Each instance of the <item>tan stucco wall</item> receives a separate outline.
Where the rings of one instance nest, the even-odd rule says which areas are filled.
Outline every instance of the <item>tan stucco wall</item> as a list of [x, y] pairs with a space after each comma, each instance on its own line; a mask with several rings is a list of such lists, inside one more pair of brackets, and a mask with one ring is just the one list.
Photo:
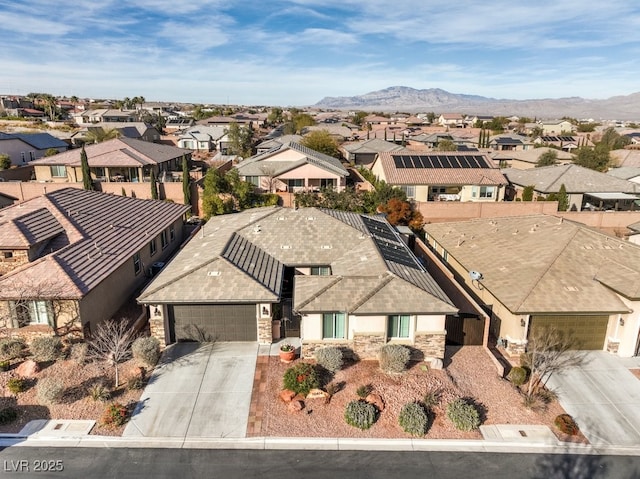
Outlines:
[[[640, 301], [633, 301], [617, 295], [632, 312], [627, 314], [617, 315], [612, 316], [609, 321], [609, 326], [607, 332], [607, 337], [611, 339], [615, 339], [620, 341], [618, 355], [622, 357], [629, 357], [634, 356], [639, 338], [640, 328]], [[619, 318], [624, 320], [624, 325], [620, 325]]]

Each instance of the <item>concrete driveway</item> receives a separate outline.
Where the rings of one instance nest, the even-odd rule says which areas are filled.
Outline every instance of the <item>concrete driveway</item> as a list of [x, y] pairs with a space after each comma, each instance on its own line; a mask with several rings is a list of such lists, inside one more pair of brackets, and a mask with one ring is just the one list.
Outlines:
[[164, 352], [160, 363], [154, 370], [129, 423], [126, 427], [123, 436], [130, 437], [143, 437], [220, 438], [224, 437], [239, 438], [245, 437], [249, 412], [258, 348], [258, 343], [236, 342], [222, 343], [178, 343], [171, 346]]
[[588, 351], [586, 355], [586, 363], [579, 368], [573, 368], [562, 373], [552, 376], [548, 382], [549, 387], [558, 393], [560, 403], [567, 412], [575, 418], [583, 433], [593, 445], [639, 446], [640, 442], [640, 380], [629, 371], [627, 367], [640, 367], [640, 358], [623, 359], [602, 351]]

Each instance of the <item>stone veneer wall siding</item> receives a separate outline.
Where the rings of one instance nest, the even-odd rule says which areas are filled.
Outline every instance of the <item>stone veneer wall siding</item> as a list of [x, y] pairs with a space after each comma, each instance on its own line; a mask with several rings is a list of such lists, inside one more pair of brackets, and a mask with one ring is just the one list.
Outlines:
[[150, 335], [156, 338], [160, 342], [160, 346], [161, 350], [165, 348], [166, 344], [165, 331], [164, 323], [164, 319], [161, 314], [156, 316], [152, 314], [149, 319]]
[[271, 344], [273, 341], [273, 332], [272, 319], [269, 315], [269, 317], [262, 317], [258, 319], [258, 342], [262, 344]]
[[527, 343], [523, 341], [518, 342], [514, 342], [507, 339], [506, 351], [510, 355], [518, 357], [526, 352], [526, 347]]
[[422, 352], [424, 360], [429, 360], [435, 358], [444, 359], [445, 354], [446, 332], [442, 331], [443, 332], [432, 332], [426, 333], [416, 332], [414, 344], [414, 348]]
[[378, 333], [371, 333], [363, 334], [355, 333], [354, 336], [352, 348], [357, 358], [362, 359], [377, 359], [379, 349], [387, 343], [386, 332], [382, 332]]

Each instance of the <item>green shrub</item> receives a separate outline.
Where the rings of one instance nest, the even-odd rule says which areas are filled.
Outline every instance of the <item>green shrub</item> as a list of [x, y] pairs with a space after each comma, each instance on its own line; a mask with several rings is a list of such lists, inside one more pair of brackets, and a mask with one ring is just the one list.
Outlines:
[[431, 389], [424, 394], [423, 401], [424, 405], [428, 408], [431, 408], [438, 405], [441, 399], [441, 393], [440, 389], [436, 388], [437, 389]]
[[6, 361], [22, 357], [24, 353], [25, 345], [23, 341], [18, 339], [8, 338], [4, 338], [0, 340], [0, 360]]
[[152, 367], [156, 365], [160, 357], [160, 344], [157, 338], [151, 336], [149, 337], [140, 337], [135, 340], [132, 345], [132, 353], [134, 358], [138, 361], [150, 367]]
[[415, 402], [404, 404], [399, 415], [399, 424], [406, 433], [416, 436], [423, 436], [426, 434], [429, 420], [428, 415], [423, 406]]
[[142, 377], [138, 376], [133, 376], [128, 379], [126, 384], [126, 388], [129, 390], [139, 390], [143, 388], [144, 386], [144, 381]]
[[42, 404], [49, 405], [58, 403], [62, 397], [64, 391], [64, 387], [58, 379], [51, 377], [49, 378], [44, 378], [39, 380], [36, 387], [36, 394], [38, 401]]
[[30, 344], [29, 349], [36, 362], [45, 362], [54, 361], [59, 358], [62, 350], [62, 342], [59, 336], [42, 336], [34, 339]]
[[103, 383], [99, 383], [92, 386], [88, 388], [89, 396], [96, 402], [107, 402], [110, 398], [110, 391]]
[[102, 419], [103, 424], [107, 425], [120, 426], [126, 423], [129, 415], [128, 409], [123, 405], [119, 403], [114, 403], [107, 406], [103, 414]]
[[385, 372], [393, 374], [398, 374], [404, 372], [410, 359], [410, 352], [408, 348], [402, 345], [396, 344], [388, 344], [379, 349], [379, 362], [381, 369]]
[[344, 415], [346, 422], [350, 425], [363, 430], [368, 429], [375, 423], [377, 416], [377, 411], [374, 405], [360, 400], [348, 402]]
[[447, 416], [458, 430], [469, 431], [477, 429], [480, 424], [480, 420], [479, 413], [475, 406], [466, 402], [465, 400], [459, 398], [450, 402], [447, 406]]
[[79, 365], [84, 365], [86, 361], [88, 353], [88, 344], [83, 342], [78, 342], [80, 343], [75, 343], [71, 345], [70, 352], [70, 359]]
[[364, 399], [371, 393], [373, 389], [372, 385], [368, 384], [366, 385], [362, 385], [357, 388], [356, 393], [357, 394], [359, 398]]
[[524, 384], [527, 380], [528, 374], [527, 370], [523, 367], [512, 367], [508, 374], [507, 378], [512, 384], [516, 386], [520, 386]]
[[3, 360], [1, 361], [0, 362], [0, 371], [8, 371], [10, 368], [11, 361], [9, 360]]
[[299, 394], [307, 395], [311, 389], [320, 387], [320, 382], [317, 370], [312, 364], [301, 362], [287, 369], [283, 377], [284, 388], [291, 390]]
[[566, 414], [561, 414], [556, 417], [554, 421], [554, 425], [562, 432], [569, 435], [577, 435], [579, 431], [578, 426], [575, 421], [570, 415]]
[[26, 382], [22, 378], [14, 377], [9, 379], [7, 383], [7, 387], [11, 393], [15, 395], [22, 392], [26, 390], [27, 386]]
[[0, 411], [0, 425], [5, 425], [10, 423], [14, 421], [18, 418], [18, 410], [13, 407], [6, 407]]
[[335, 372], [342, 369], [344, 360], [343, 355], [343, 350], [337, 347], [323, 347], [315, 352], [315, 357], [318, 364], [327, 370], [331, 372]]

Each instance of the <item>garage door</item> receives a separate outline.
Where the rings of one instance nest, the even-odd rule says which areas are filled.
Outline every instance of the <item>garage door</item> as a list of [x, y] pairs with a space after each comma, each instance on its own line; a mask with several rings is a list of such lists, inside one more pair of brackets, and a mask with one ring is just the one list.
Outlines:
[[601, 350], [604, 345], [608, 321], [608, 316], [604, 315], [596, 316], [564, 315], [537, 315], [532, 317], [531, 322], [532, 332], [535, 328], [547, 326], [554, 326], [558, 329], [565, 332], [572, 332], [580, 343], [580, 348], [587, 350]]
[[230, 304], [228, 305], [173, 305], [169, 307], [170, 334], [172, 342], [179, 341], [257, 341], [256, 305], [252, 304]]

